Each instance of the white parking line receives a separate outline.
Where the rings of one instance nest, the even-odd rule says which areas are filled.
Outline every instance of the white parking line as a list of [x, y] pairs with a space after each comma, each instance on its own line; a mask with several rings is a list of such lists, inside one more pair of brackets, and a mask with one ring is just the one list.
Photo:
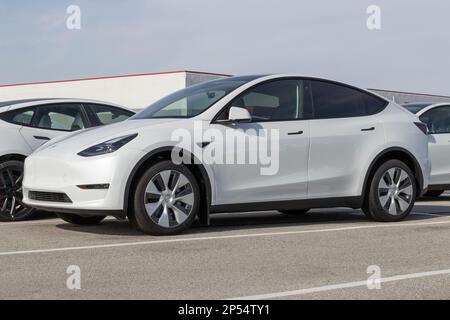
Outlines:
[[223, 236], [197, 237], [190, 238], [186, 237], [182, 237], [169, 239], [148, 241], [109, 244], [74, 247], [69, 247], [45, 249], [40, 249], [20, 251], [0, 252], [0, 256], [8, 256], [32, 254], [43, 253], [47, 253], [84, 250], [101, 249], [137, 246], [144, 246], [160, 244], [165, 244], [185, 242], [220, 240], [263, 237], [297, 235], [303, 234], [348, 231], [365, 229], [388, 228], [396, 228], [421, 226], [438, 225], [450, 224], [450, 221], [437, 221], [435, 222], [409, 223], [388, 223], [370, 224], [351, 227], [303, 230], [279, 232], [248, 234], [242, 234]]
[[[292, 296], [296, 296], [314, 293], [330, 291], [351, 288], [367, 286], [369, 281], [365, 280], [364, 281], [360, 281], [344, 283], [334, 285], [330, 285], [297, 290], [280, 292], [234, 298], [226, 299], [227, 300], [259, 300], [281, 298]], [[420, 278], [442, 275], [446, 275], [450, 274], [450, 269], [434, 271], [409, 274], [399, 275], [380, 279], [380, 283], [384, 283]]]

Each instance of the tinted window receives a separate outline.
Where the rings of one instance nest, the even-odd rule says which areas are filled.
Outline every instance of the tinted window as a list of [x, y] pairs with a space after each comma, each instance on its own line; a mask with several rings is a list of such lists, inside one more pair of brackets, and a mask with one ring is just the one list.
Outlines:
[[30, 125], [34, 114], [34, 108], [28, 108], [24, 109], [20, 109], [7, 112], [6, 113], [0, 114], [0, 118], [5, 121], [16, 124], [21, 125]]
[[125, 110], [109, 106], [96, 104], [89, 104], [85, 105], [92, 122], [95, 126], [102, 125], [106, 125], [123, 121], [127, 119], [133, 115], [133, 113]]
[[442, 107], [438, 107], [427, 112], [423, 114], [420, 118], [422, 122], [426, 123], [429, 129], [431, 134], [435, 134], [450, 133], [450, 106], [446, 106]]
[[[278, 121], [311, 118], [311, 109], [310, 98], [311, 94], [310, 90], [309, 81], [298, 80], [294, 79], [281, 80], [268, 82], [255, 86], [233, 100], [228, 107], [239, 107], [247, 109], [255, 122], [262, 121]], [[228, 110], [219, 116], [219, 120], [224, 120], [228, 118]]]
[[314, 106], [314, 116], [319, 119], [332, 118], [339, 118], [354, 117], [370, 115], [380, 112], [386, 106], [387, 102], [379, 98], [355, 89], [341, 85], [322, 81], [311, 81], [312, 87]]
[[32, 125], [39, 128], [66, 131], [75, 131], [86, 128], [85, 120], [80, 106], [77, 104], [55, 104], [53, 105], [38, 106], [36, 109], [36, 114], [33, 120]]

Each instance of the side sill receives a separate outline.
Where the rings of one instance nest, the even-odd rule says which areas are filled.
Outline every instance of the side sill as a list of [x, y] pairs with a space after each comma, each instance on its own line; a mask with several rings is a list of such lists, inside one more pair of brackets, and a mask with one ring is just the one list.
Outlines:
[[332, 198], [314, 199], [281, 201], [271, 202], [249, 203], [218, 205], [211, 206], [210, 212], [213, 214], [218, 213], [245, 212], [260, 211], [285, 210], [293, 210], [315, 208], [317, 208], [350, 207], [348, 208], [358, 209], [362, 207], [363, 201], [363, 197], [359, 196], [354, 197], [346, 197]]
[[450, 190], [450, 184], [440, 184], [438, 185], [429, 185], [428, 187], [428, 191], [433, 190]]

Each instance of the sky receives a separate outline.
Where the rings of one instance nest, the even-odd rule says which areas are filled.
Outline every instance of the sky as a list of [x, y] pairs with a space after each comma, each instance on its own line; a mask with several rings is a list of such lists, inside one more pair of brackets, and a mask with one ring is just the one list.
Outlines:
[[[0, 84], [18, 83], [177, 70], [193, 70], [233, 74], [297, 73], [328, 78], [364, 87], [435, 94], [450, 95], [450, 1], [446, 0], [263, 0], [39, 0], [0, 0]], [[77, 5], [81, 10], [81, 30], [71, 30], [66, 27], [67, 9], [71, 5]], [[377, 5], [381, 10], [381, 30], [368, 30], [366, 23], [369, 16], [366, 12], [369, 5]]]

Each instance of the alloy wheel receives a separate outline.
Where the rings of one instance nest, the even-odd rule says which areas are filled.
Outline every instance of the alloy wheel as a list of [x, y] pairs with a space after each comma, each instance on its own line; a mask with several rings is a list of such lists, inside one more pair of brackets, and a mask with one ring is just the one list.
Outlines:
[[194, 190], [192, 185], [188, 178], [183, 174], [174, 170], [166, 170], [160, 172], [153, 177], [147, 185], [144, 200], [145, 208], [148, 215], [155, 223], [164, 228], [175, 228], [187, 220], [193, 211], [194, 199]]
[[5, 220], [13, 221], [18, 220], [28, 215], [31, 209], [24, 205], [22, 201], [23, 197], [22, 189], [23, 171], [23, 167], [16, 165], [9, 165], [0, 169], [0, 216]]
[[383, 174], [378, 187], [378, 197], [381, 205], [385, 211], [391, 215], [401, 215], [406, 212], [412, 203], [413, 195], [413, 186], [411, 178], [405, 170], [397, 167], [388, 170]]

